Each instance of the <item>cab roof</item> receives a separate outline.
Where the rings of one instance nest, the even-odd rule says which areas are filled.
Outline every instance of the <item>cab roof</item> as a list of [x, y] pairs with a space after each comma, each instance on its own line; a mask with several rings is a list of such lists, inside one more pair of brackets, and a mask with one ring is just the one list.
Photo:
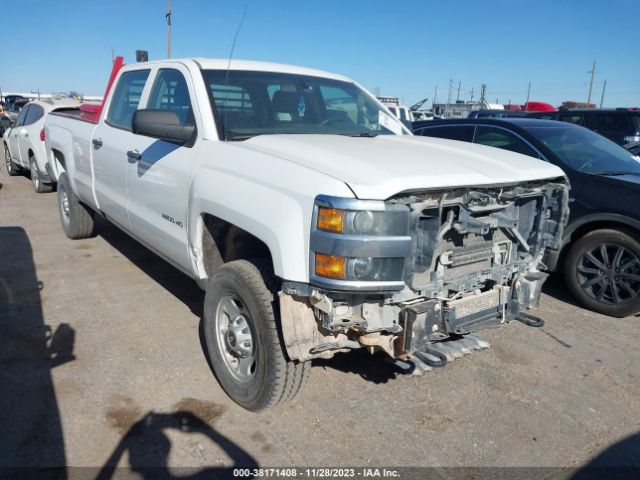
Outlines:
[[148, 65], [174, 63], [185, 63], [195, 62], [200, 69], [209, 70], [224, 70], [228, 69], [234, 71], [255, 71], [268, 72], [287, 73], [328, 78], [342, 81], [353, 82], [353, 80], [348, 77], [320, 70], [299, 66], [277, 63], [237, 59], [232, 60], [221, 58], [216, 59], [212, 58], [179, 58], [175, 59], [155, 60], [147, 62], [126, 65], [129, 67]]

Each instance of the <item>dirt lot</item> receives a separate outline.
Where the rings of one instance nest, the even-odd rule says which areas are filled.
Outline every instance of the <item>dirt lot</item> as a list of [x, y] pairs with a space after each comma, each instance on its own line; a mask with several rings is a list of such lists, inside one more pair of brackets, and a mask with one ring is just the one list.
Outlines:
[[250, 414], [229, 401], [213, 377], [204, 355], [200, 328], [202, 296], [195, 283], [103, 220], [97, 225], [98, 237], [78, 242], [65, 239], [59, 224], [55, 194], [34, 194], [27, 177], [9, 178], [3, 165], [0, 175], [0, 442], [0, 465], [155, 466], [213, 468], [225, 465], [300, 466], [580, 466], [590, 462], [640, 464], [640, 318], [615, 319], [597, 315], [574, 305], [557, 278], [547, 283], [539, 315], [547, 321], [543, 329], [528, 328], [516, 322], [485, 335], [493, 346], [420, 377], [399, 374], [392, 366], [366, 354], [347, 354], [314, 365], [309, 383], [294, 401], [262, 414]]

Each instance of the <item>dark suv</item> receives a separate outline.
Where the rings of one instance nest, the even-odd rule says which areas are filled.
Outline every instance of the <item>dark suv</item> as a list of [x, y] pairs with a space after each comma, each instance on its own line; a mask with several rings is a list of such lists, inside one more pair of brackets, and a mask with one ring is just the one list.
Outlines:
[[[640, 212], [638, 208], [640, 201], [640, 162], [629, 152], [605, 138], [585, 128], [567, 123], [526, 118], [490, 119], [469, 119], [434, 121], [415, 129], [413, 134], [469, 142], [508, 150], [541, 159], [563, 168], [571, 183], [569, 223], [565, 229], [560, 250], [548, 250], [543, 261], [549, 271], [563, 270], [568, 289], [582, 304], [598, 312], [617, 317], [623, 317], [640, 312]], [[489, 157], [492, 152], [488, 148], [486, 153]]]
[[602, 135], [620, 145], [628, 144], [629, 142], [640, 141], [640, 111], [623, 109], [571, 109], [552, 112], [531, 112], [526, 116], [534, 118], [553, 120], [558, 120], [575, 124], [585, 127]]

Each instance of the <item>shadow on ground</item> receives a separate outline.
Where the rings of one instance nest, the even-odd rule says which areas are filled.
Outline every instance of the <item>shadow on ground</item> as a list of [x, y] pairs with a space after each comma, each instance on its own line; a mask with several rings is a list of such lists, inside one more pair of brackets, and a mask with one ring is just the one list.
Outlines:
[[346, 373], [355, 374], [368, 381], [378, 384], [383, 384], [400, 376], [406, 375], [408, 373], [387, 360], [389, 358], [384, 352], [378, 352], [372, 355], [364, 349], [359, 349], [343, 353], [337, 353], [332, 359], [314, 359], [312, 365], [316, 367], [329, 368]]
[[97, 215], [96, 220], [95, 232], [103, 238], [137, 267], [162, 287], [181, 301], [198, 317], [202, 319], [203, 313], [204, 293], [192, 279], [174, 267], [113, 225]]
[[[252, 456], [223, 435], [212, 428], [202, 419], [190, 412], [181, 410], [171, 413], [161, 413], [149, 412], [133, 425], [123, 437], [97, 476], [96, 480], [105, 480], [121, 477], [118, 466], [126, 452], [130, 470], [137, 473], [144, 479], [188, 479], [233, 478], [233, 468], [257, 468], [258, 464]], [[215, 467], [169, 469], [168, 462], [172, 444], [167, 432], [173, 430], [192, 435], [199, 434], [220, 447], [233, 462], [233, 466]], [[198, 441], [199, 448], [208, 449], [209, 445], [202, 446]]]
[[556, 299], [581, 309], [584, 309], [577, 302], [569, 292], [566, 286], [562, 273], [555, 272], [551, 274], [544, 284], [542, 289], [543, 293], [548, 295]]
[[597, 455], [582, 468], [575, 473], [571, 480], [597, 480], [602, 479], [623, 480], [640, 479], [640, 431], [623, 439], [608, 447]]
[[73, 353], [76, 332], [71, 326], [63, 323], [54, 331], [44, 322], [40, 292], [45, 286], [37, 278], [30, 241], [25, 231], [18, 227], [0, 227], [0, 467], [35, 467], [46, 470], [57, 478], [66, 478], [66, 466], [65, 448], [60, 414], [51, 374], [53, 368], [75, 360]]

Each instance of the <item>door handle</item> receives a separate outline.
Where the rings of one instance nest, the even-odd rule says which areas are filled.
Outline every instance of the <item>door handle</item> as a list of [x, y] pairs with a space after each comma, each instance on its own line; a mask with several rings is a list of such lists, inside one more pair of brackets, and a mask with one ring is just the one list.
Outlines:
[[101, 147], [103, 144], [103, 143], [102, 139], [98, 138], [94, 138], [92, 141], [93, 144], [96, 149]]
[[128, 151], [127, 152], [127, 157], [131, 160], [136, 161], [140, 160], [142, 156], [140, 152], [136, 150], [130, 150]]

